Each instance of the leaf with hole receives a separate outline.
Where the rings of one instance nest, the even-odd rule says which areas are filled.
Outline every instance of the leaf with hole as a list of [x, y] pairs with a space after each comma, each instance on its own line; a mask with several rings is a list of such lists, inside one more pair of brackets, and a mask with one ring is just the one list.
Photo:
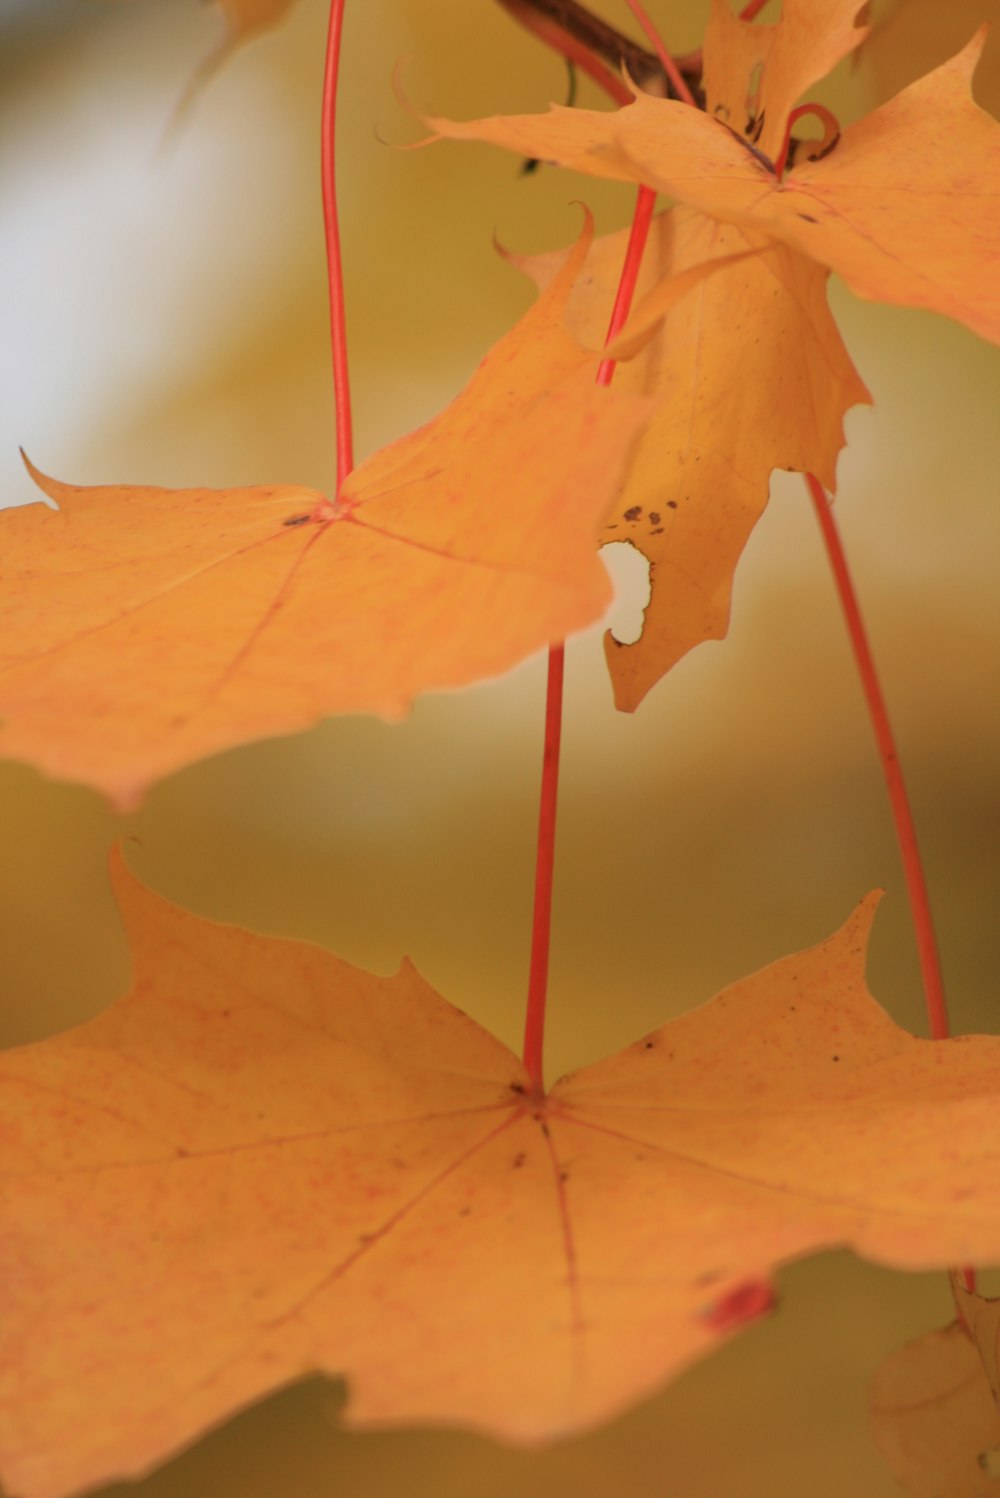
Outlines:
[[[606, 634], [606, 653], [618, 708], [633, 711], [656, 682], [696, 645], [727, 633], [733, 575], [752, 528], [766, 505], [773, 468], [814, 472], [833, 490], [845, 414], [851, 404], [871, 400], [844, 347], [826, 302], [827, 272], [793, 251], [684, 207], [656, 216], [638, 285], [642, 299], [615, 347], [624, 354], [615, 376], [616, 388], [652, 396], [656, 403], [627, 467], [602, 539], [629, 542], [650, 561], [651, 595], [640, 639], [625, 646]], [[624, 254], [627, 231], [596, 239], [567, 302], [567, 326], [587, 345], [599, 342]], [[514, 257], [536, 281], [545, 286], [565, 257]], [[705, 262], [719, 267], [681, 299], [672, 294], [679, 277]]]

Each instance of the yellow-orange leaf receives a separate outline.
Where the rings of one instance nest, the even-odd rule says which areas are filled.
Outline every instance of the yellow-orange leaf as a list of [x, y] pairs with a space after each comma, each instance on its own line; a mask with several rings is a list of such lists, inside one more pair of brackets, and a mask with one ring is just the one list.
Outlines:
[[375, 978], [314, 947], [212, 925], [155, 898], [116, 864], [115, 879], [133, 953], [132, 992], [93, 1023], [5, 1057], [0, 1068], [0, 1177], [4, 1182], [0, 1283], [4, 1284], [2, 1464], [15, 1498], [51, 1498], [145, 1469], [258, 1395], [316, 1369], [347, 1376], [351, 1423], [434, 1422], [469, 1426], [518, 1443], [551, 1439], [605, 1420], [769, 1306], [772, 1266], [825, 1245], [847, 1243], [879, 1261], [913, 1267], [1000, 1256], [1000, 1039], [919, 1042], [898, 1029], [866, 992], [862, 970], [872, 897], [829, 942], [775, 964], [619, 1053], [531, 1096], [521, 1063], [495, 1039], [435, 994], [407, 963], [394, 978]]
[[988, 1476], [982, 1464], [983, 1455], [1000, 1446], [1000, 1421], [976, 1349], [959, 1322], [900, 1346], [882, 1362], [872, 1382], [869, 1404], [873, 1440], [896, 1479], [913, 1498], [989, 1498], [1000, 1493], [1000, 1478]]
[[[733, 573], [752, 528], [765, 507], [773, 468], [814, 472], [832, 490], [846, 409], [870, 398], [842, 343], [826, 302], [827, 272], [795, 252], [683, 207], [656, 217], [639, 284], [641, 301], [617, 348], [639, 352], [616, 370], [616, 388], [654, 395], [657, 405], [629, 464], [603, 539], [633, 543], [651, 562], [651, 595], [640, 640], [625, 646], [606, 635], [607, 656], [618, 708], [632, 711], [650, 689], [685, 653], [704, 640], [722, 638], [727, 631]], [[587, 345], [598, 341], [603, 331], [623, 258], [627, 233], [596, 240], [568, 301], [568, 326]], [[722, 267], [677, 303], [664, 308], [663, 299], [689, 267], [762, 244], [761, 252]], [[516, 261], [543, 286], [563, 259], [549, 255]]]
[[0, 752], [104, 791], [120, 808], [133, 805], [151, 781], [195, 759], [255, 737], [300, 730], [326, 714], [364, 712], [395, 718], [424, 690], [460, 686], [504, 671], [533, 651], [599, 618], [611, 591], [594, 543], [647, 403], [593, 386], [596, 357], [584, 355], [560, 321], [572, 281], [586, 254], [587, 234], [543, 298], [489, 354], [464, 392], [436, 420], [377, 454], [351, 474], [335, 507], [317, 492], [293, 486], [177, 490], [119, 486], [81, 489], [34, 474], [60, 510], [34, 506], [5, 511], [0, 522]]
[[825, 77], [842, 58], [860, 45], [869, 33], [863, 22], [868, 7], [865, 0], [783, 0], [780, 20], [772, 25], [743, 21], [728, 0], [713, 0], [703, 48], [707, 112], [735, 130], [772, 158], [776, 157], [783, 141], [788, 113], [812, 84]]
[[779, 181], [770, 162], [729, 126], [679, 102], [639, 94], [631, 105], [612, 114], [555, 108], [548, 116], [499, 118], [456, 125], [437, 119], [429, 121], [439, 136], [486, 140], [600, 176], [643, 182], [717, 218], [772, 235], [839, 274], [861, 296], [943, 312], [988, 338], [1000, 341], [1000, 219], [997, 184], [1000, 179], [1000, 126], [971, 99], [971, 78], [986, 35], [983, 30], [961, 53], [845, 132], [827, 156], [794, 168]]

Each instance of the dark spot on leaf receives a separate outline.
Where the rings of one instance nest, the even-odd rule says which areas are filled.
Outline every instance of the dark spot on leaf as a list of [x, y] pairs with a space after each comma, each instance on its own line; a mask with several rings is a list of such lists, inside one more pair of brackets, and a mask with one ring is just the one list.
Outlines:
[[814, 224], [818, 222], [816, 218], [808, 214], [802, 213], [798, 213], [797, 216], [810, 223]]
[[715, 1332], [724, 1333], [767, 1314], [774, 1307], [775, 1299], [771, 1286], [764, 1281], [748, 1281], [732, 1290], [720, 1300], [702, 1312], [703, 1319]]
[[651, 535], [662, 534], [664, 529], [662, 526], [653, 529], [650, 533]]
[[678, 502], [670, 499], [667, 503], [667, 507], [674, 509], [678, 508]]
[[642, 516], [642, 507], [636, 505], [631, 507], [624, 512], [624, 519], [630, 521], [636, 521]]
[[559, 1170], [559, 1178], [560, 1182], [565, 1183], [569, 1178], [569, 1170], [565, 1167]]
[[547, 1138], [550, 1136], [550, 1132], [548, 1124], [544, 1120], [540, 1120], [542, 1134]]
[[644, 1049], [650, 1050], [655, 1048], [655, 1041], [651, 1039], [647, 1039], [644, 1043]]
[[653, 525], [659, 525], [661, 518], [660, 513], [655, 511], [650, 511], [648, 518], [652, 526]]
[[310, 516], [307, 512], [303, 514], [294, 515], [287, 518], [282, 522], [282, 526], [289, 527], [299, 526], [309, 522]]
[[514, 1169], [522, 1168], [526, 1161], [527, 1155], [523, 1152], [519, 1152], [514, 1158], [512, 1164]]
[[525, 1086], [520, 1082], [514, 1082], [510, 1084], [510, 1089], [515, 1093], [521, 1095], [525, 1094]]
[[466, 1205], [459, 1209], [459, 1216], [466, 1217], [471, 1215], [472, 1209], [470, 1206]]
[[832, 1061], [835, 1062], [839, 1062], [841, 1056], [837, 1055], [833, 1055], [832, 1057]]

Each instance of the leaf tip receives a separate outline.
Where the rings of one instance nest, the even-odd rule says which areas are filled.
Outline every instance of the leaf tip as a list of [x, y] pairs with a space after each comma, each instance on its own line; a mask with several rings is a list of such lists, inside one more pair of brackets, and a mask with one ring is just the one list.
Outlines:
[[60, 497], [69, 487], [41, 471], [32, 461], [23, 447], [18, 448], [24, 466], [33, 482], [42, 492], [50, 503], [50, 507], [59, 508], [58, 501]]

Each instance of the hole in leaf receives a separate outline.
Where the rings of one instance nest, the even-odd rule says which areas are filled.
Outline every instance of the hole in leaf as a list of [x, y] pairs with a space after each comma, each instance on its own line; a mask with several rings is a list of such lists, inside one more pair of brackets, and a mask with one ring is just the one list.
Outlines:
[[601, 555], [609, 571], [615, 590], [615, 597], [606, 621], [615, 639], [624, 645], [634, 643], [642, 633], [644, 612], [650, 601], [650, 563], [636, 547], [627, 542], [613, 542], [601, 548]]

